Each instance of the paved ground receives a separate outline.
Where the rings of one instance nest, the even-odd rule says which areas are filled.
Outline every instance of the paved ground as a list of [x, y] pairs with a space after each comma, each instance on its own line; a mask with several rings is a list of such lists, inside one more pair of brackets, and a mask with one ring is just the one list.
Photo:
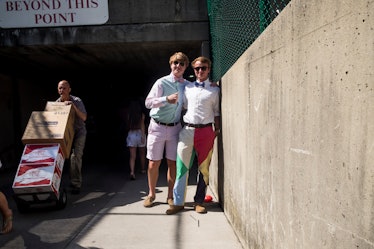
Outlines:
[[[159, 187], [157, 196], [155, 206], [151, 208], [146, 208], [142, 207], [145, 194], [144, 189], [145, 177], [141, 177], [139, 180], [127, 182], [117, 194], [108, 203], [91, 221], [70, 244], [67, 248], [99, 248], [112, 249], [124, 248], [128, 249], [132, 248], [153, 249], [157, 248], [170, 249], [195, 248], [197, 245], [199, 248], [230, 249], [240, 249], [242, 248], [218, 203], [214, 202], [207, 204], [208, 208], [208, 214], [198, 214], [193, 210], [192, 203], [189, 203], [185, 210], [175, 215], [166, 215], [165, 212], [168, 207], [166, 200], [167, 187]], [[192, 200], [192, 194], [195, 190], [195, 186], [189, 186], [189, 193], [188, 200]]]
[[[149, 249], [182, 249], [186, 248], [225, 249], [243, 249], [215, 198], [212, 203], [207, 203], [208, 214], [197, 214], [192, 207], [193, 194], [196, 187], [193, 183], [189, 185], [186, 208], [185, 210], [175, 215], [165, 215], [167, 209], [166, 198], [167, 190], [165, 172], [161, 169], [155, 206], [151, 208], [143, 208], [143, 202], [147, 192], [147, 175], [137, 175], [136, 181], [130, 181], [124, 166], [118, 165], [113, 166], [105, 163], [93, 164], [86, 163], [84, 167], [85, 181], [81, 194], [77, 196], [69, 194], [67, 207], [63, 210], [56, 211], [36, 208], [29, 213], [23, 214], [18, 213], [14, 201], [10, 198], [10, 204], [15, 213], [14, 230], [11, 234], [0, 236], [0, 248], [24, 248], [31, 249], [56, 248], [79, 249], [83, 248], [98, 249], [129, 249], [134, 248]], [[9, 182], [14, 176], [12, 172], [6, 176], [6, 174], [0, 175], [2, 183]]]

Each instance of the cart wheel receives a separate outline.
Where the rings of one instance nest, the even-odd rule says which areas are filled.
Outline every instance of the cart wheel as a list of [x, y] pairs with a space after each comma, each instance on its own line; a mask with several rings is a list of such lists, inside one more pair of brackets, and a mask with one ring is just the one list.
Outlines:
[[67, 201], [67, 194], [65, 189], [61, 189], [63, 190], [60, 190], [60, 193], [59, 198], [56, 203], [57, 210], [58, 209], [64, 209], [66, 207]]
[[19, 213], [24, 214], [22, 213], [26, 213], [29, 211], [30, 205], [26, 202], [28, 201], [25, 201], [16, 197], [14, 197]]

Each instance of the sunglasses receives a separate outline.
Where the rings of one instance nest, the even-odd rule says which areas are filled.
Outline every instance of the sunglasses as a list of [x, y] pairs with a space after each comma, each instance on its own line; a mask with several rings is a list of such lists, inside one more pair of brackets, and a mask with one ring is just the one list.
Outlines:
[[196, 71], [203, 70], [201, 71], [206, 71], [207, 67], [205, 66], [201, 67], [195, 67], [194, 70]]
[[184, 62], [174, 61], [173, 63], [174, 65], [178, 65], [178, 64], [182, 66], [186, 65], [185, 64]]

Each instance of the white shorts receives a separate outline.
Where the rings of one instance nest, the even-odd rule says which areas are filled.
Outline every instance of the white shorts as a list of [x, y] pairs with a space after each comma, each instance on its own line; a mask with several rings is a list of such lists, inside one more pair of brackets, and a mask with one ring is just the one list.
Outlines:
[[127, 136], [126, 141], [128, 147], [145, 147], [146, 145], [146, 139], [144, 136], [144, 141], [142, 141], [142, 132], [139, 128], [139, 130], [131, 130], [129, 131]]
[[182, 127], [180, 123], [174, 126], [166, 126], [159, 124], [155, 123], [152, 118], [148, 128], [147, 147], [147, 159], [156, 161], [162, 159], [165, 152], [165, 157], [170, 160], [176, 161], [178, 139], [179, 133]]

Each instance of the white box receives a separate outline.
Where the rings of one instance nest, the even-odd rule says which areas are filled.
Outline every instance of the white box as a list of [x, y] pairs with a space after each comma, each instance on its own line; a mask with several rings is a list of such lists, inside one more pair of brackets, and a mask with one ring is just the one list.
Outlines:
[[49, 144], [27, 144], [24, 149], [13, 184], [13, 190], [15, 194], [43, 193], [54, 192], [58, 200], [59, 196], [59, 191], [64, 163], [64, 159], [61, 147], [59, 143], [53, 143]]

